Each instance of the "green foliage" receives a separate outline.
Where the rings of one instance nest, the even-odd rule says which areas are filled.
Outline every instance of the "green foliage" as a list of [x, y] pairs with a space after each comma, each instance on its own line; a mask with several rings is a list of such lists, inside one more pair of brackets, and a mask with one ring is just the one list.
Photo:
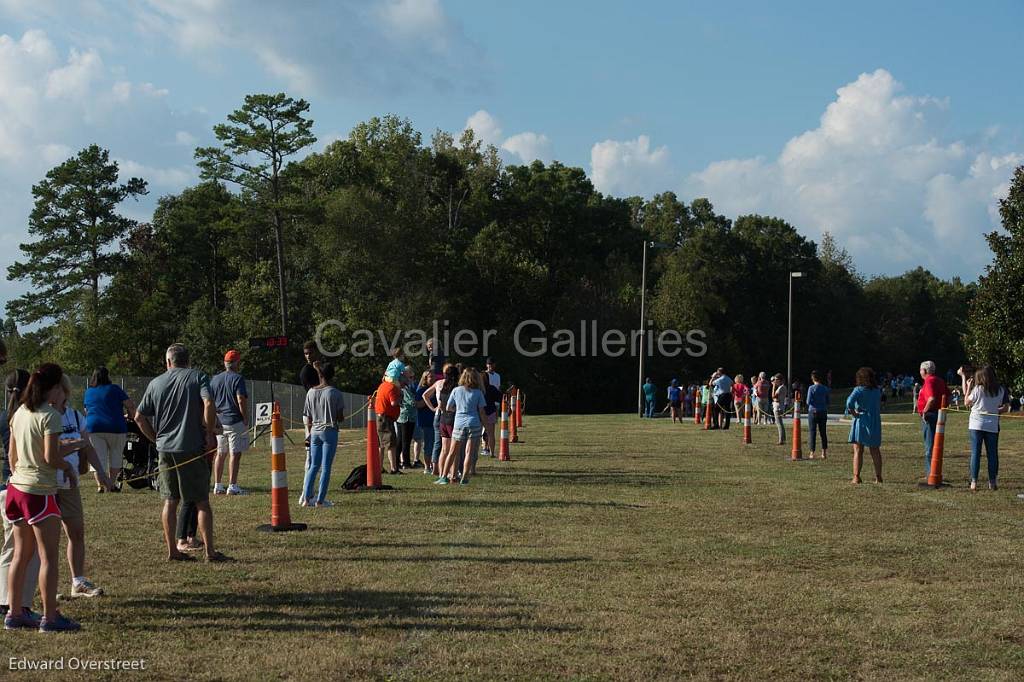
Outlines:
[[[976, 289], [957, 280], [945, 282], [922, 270], [865, 282], [829, 233], [816, 245], [779, 218], [751, 215], [731, 221], [701, 197], [688, 204], [669, 191], [648, 199], [607, 197], [596, 191], [583, 170], [556, 163], [503, 166], [496, 151], [465, 130], [458, 138], [437, 130], [427, 143], [409, 120], [391, 115], [372, 118], [320, 151], [289, 162], [313, 142], [307, 102], [280, 95], [253, 95], [215, 131], [221, 145], [195, 151], [204, 181], [159, 201], [150, 224], [136, 225], [114, 214], [116, 202], [146, 188], [140, 179], [118, 186], [105, 151], [91, 148], [53, 170], [37, 188], [38, 246], [32, 247], [40, 260], [14, 266], [14, 274], [33, 278], [32, 304], [12, 302], [4, 330], [13, 363], [31, 367], [46, 357], [80, 373], [104, 363], [117, 373], [149, 375], [162, 371], [164, 350], [174, 340], [189, 344], [196, 365], [215, 372], [227, 347], [241, 350], [249, 377], [295, 381], [303, 343], [327, 320], [339, 320], [347, 330], [332, 329], [326, 341], [352, 344], [354, 330], [379, 330], [387, 336], [449, 320], [451, 329], [497, 330], [488, 347], [504, 377], [528, 390], [532, 410], [590, 411], [631, 409], [635, 397], [636, 357], [521, 357], [513, 346], [513, 331], [522, 320], [538, 320], [551, 336], [558, 329], [580, 330], [580, 320], [597, 320], [598, 332], [636, 329], [639, 317], [642, 244], [646, 240], [660, 245], [648, 253], [648, 316], [655, 330], [704, 331], [708, 356], [653, 357], [645, 364], [652, 377], [696, 378], [723, 364], [732, 373], [785, 370], [789, 272], [806, 273], [794, 283], [794, 373], [831, 369], [840, 385], [863, 363], [885, 370], [912, 371], [925, 353], [945, 367], [962, 361], [961, 332]], [[1023, 316], [1002, 292], [1020, 291], [1021, 188], [1018, 180], [1003, 207], [1008, 234], [989, 236], [997, 256], [975, 305], [1003, 317], [978, 318], [971, 328], [1008, 330], [971, 336], [975, 356], [992, 358], [1004, 372], [1020, 366]], [[375, 388], [386, 360], [378, 337], [375, 357], [339, 356], [335, 361], [339, 386], [366, 393]], [[105, 183], [92, 213], [71, 214], [87, 184], [77, 172], [88, 164]], [[248, 338], [278, 334], [286, 323], [293, 347], [270, 351], [248, 349]], [[13, 316], [53, 314], [54, 325], [19, 335]], [[95, 226], [97, 258], [85, 258], [83, 235]], [[408, 358], [415, 370], [424, 369], [425, 357]], [[454, 359], [481, 365], [482, 354]]]
[[60, 318], [69, 313], [77, 313], [81, 303], [90, 305], [93, 317], [98, 313], [101, 280], [115, 273], [121, 264], [121, 257], [109, 248], [128, 233], [135, 222], [116, 213], [119, 204], [127, 198], [147, 194], [146, 181], [134, 177], [124, 183], [118, 182], [118, 164], [109, 160], [109, 151], [91, 144], [71, 158], [49, 171], [44, 179], [32, 188], [35, 203], [29, 219], [28, 233], [36, 239], [19, 247], [27, 259], [8, 266], [8, 280], [28, 280], [32, 285], [33, 291], [7, 303], [7, 312], [19, 322], [27, 324]]
[[1021, 294], [1024, 290], [1024, 165], [1016, 169], [1007, 196], [1000, 201], [1000, 213], [1003, 230], [990, 232], [985, 236], [993, 253], [993, 261], [979, 281], [977, 292], [971, 310], [968, 338], [968, 344], [975, 363], [992, 363], [1004, 382], [1020, 391], [1024, 386], [1024, 298]]
[[204, 147], [196, 149], [195, 156], [203, 179], [234, 182], [246, 190], [259, 201], [269, 216], [274, 235], [274, 250], [277, 264], [278, 296], [281, 323], [280, 334], [288, 334], [288, 305], [284, 226], [286, 211], [285, 197], [288, 191], [282, 172], [286, 159], [317, 141], [312, 132], [313, 121], [304, 116], [309, 110], [308, 101], [294, 99], [282, 93], [272, 95], [264, 94], [246, 95], [243, 107], [228, 115], [229, 123], [215, 125], [214, 132], [222, 147]]

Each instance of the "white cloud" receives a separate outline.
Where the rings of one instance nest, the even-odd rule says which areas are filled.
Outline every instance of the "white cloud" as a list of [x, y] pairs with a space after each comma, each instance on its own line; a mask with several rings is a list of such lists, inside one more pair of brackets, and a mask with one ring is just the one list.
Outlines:
[[646, 135], [640, 135], [637, 139], [624, 141], [607, 140], [594, 144], [591, 150], [591, 178], [596, 188], [604, 193], [620, 195], [650, 195], [667, 187], [670, 182], [671, 173], [668, 148], [664, 146], [651, 149], [650, 138]]
[[132, 177], [139, 177], [147, 181], [151, 190], [161, 190], [165, 193], [179, 191], [198, 180], [195, 168], [190, 166], [172, 167], [158, 167], [142, 164], [129, 159], [112, 159], [118, 163], [119, 171], [119, 180], [123, 182]]
[[507, 138], [501, 145], [501, 149], [516, 155], [525, 163], [529, 163], [535, 160], [540, 160], [546, 163], [551, 161], [552, 156], [551, 143], [546, 135], [527, 131]]
[[[50, 170], [93, 142], [109, 149], [114, 157], [133, 159], [122, 168], [129, 174], [141, 175], [152, 184], [153, 194], [122, 209], [147, 216], [161, 193], [178, 190], [196, 179], [191, 147], [154, 144], [154, 133], [165, 135], [177, 130], [176, 141], [193, 137], [210, 128], [205, 116], [175, 113], [167, 104], [167, 90], [150, 83], [127, 80], [121, 67], [107, 65], [97, 51], [76, 46], [60, 51], [44, 31], [28, 30], [19, 38], [0, 34], [0, 160], [0, 273], [19, 255], [17, 244], [27, 241], [27, 224], [32, 205], [31, 187]], [[23, 284], [0, 281], [0, 299], [23, 293]]]
[[198, 137], [187, 131], [180, 130], [175, 132], [175, 144], [190, 148], [195, 147], [198, 141]]
[[1024, 158], [1020, 154], [998, 155], [984, 147], [994, 143], [995, 130], [988, 130], [976, 144], [941, 139], [950, 104], [949, 100], [903, 94], [903, 87], [887, 70], [877, 69], [840, 88], [822, 116], [818, 127], [791, 138], [776, 159], [752, 158], [716, 161], [684, 180], [684, 195], [709, 197], [719, 211], [731, 215], [753, 212], [779, 215], [816, 240], [827, 229], [849, 250], [860, 268], [869, 273], [892, 272], [923, 265], [942, 275], [960, 274], [972, 279], [991, 257], [981, 235], [998, 224], [994, 206], [1015, 165]]
[[435, 90], [475, 89], [480, 84], [477, 75], [483, 63], [479, 48], [467, 38], [459, 25], [448, 16], [438, 0], [389, 0], [371, 5], [360, 0], [336, 0], [329, 2], [280, 3], [269, 0], [144, 0], [128, 7], [128, 28], [149, 39], [169, 40], [182, 54], [196, 60], [204, 69], [224, 69], [233, 55], [246, 54], [254, 56], [275, 82], [300, 95], [307, 96], [330, 91], [351, 94], [354, 89], [371, 93], [408, 91], [426, 87]]
[[103, 69], [103, 64], [99, 54], [92, 50], [80, 52], [72, 47], [67, 64], [52, 70], [48, 73], [47, 80], [46, 97], [51, 98], [67, 97], [72, 98], [82, 98], [90, 93], [93, 83], [101, 76]]
[[545, 134], [527, 131], [512, 135], [506, 138], [499, 120], [487, 111], [482, 109], [469, 116], [463, 130], [472, 129], [476, 138], [485, 144], [494, 146], [504, 153], [507, 161], [514, 163], [530, 163], [536, 159], [548, 163], [553, 157], [551, 141]]
[[495, 117], [485, 110], [478, 110], [467, 119], [464, 129], [472, 129], [476, 138], [480, 140], [486, 145], [501, 146], [503, 131], [498, 121]]

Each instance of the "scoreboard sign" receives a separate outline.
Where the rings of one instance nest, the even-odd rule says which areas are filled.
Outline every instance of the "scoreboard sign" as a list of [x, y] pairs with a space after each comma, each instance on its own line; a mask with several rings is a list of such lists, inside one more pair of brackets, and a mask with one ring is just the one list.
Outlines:
[[289, 337], [285, 336], [272, 336], [268, 337], [254, 337], [250, 338], [250, 349], [263, 349], [286, 348], [289, 344]]

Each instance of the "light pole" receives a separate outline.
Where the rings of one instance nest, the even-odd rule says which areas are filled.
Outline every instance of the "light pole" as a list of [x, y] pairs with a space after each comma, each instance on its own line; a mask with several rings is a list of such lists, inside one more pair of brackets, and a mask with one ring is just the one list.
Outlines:
[[638, 417], [643, 417], [645, 403], [643, 394], [644, 374], [645, 339], [646, 323], [646, 313], [645, 304], [647, 255], [648, 249], [658, 249], [667, 248], [672, 245], [664, 243], [644, 240], [643, 245], [641, 294], [640, 329], [640, 336], [638, 346], [639, 355], [638, 388]]
[[793, 279], [803, 277], [804, 272], [789, 272], [789, 300], [788, 323], [787, 352], [787, 374], [786, 385], [788, 390], [792, 383], [792, 344], [793, 322]]

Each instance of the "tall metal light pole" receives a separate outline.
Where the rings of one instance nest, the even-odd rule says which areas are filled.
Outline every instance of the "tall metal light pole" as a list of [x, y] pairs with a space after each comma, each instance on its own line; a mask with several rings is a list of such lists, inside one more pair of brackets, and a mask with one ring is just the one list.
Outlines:
[[638, 344], [639, 357], [638, 386], [638, 417], [643, 417], [645, 402], [643, 393], [644, 375], [645, 342], [646, 332], [646, 311], [645, 307], [647, 255], [648, 249], [658, 249], [667, 248], [672, 245], [658, 242], [644, 240], [643, 245], [641, 294], [640, 327], [640, 336]]
[[793, 322], [793, 279], [803, 277], [804, 272], [789, 272], [789, 298], [787, 352], [787, 375], [786, 382], [787, 390], [792, 384], [792, 344]]
[[639, 365], [638, 388], [638, 417], [642, 418], [645, 406], [643, 393], [644, 375], [644, 359], [645, 347], [644, 343], [645, 327], [645, 312], [646, 276], [647, 253], [649, 242], [644, 239], [643, 246], [640, 322], [640, 336], [638, 342]]

